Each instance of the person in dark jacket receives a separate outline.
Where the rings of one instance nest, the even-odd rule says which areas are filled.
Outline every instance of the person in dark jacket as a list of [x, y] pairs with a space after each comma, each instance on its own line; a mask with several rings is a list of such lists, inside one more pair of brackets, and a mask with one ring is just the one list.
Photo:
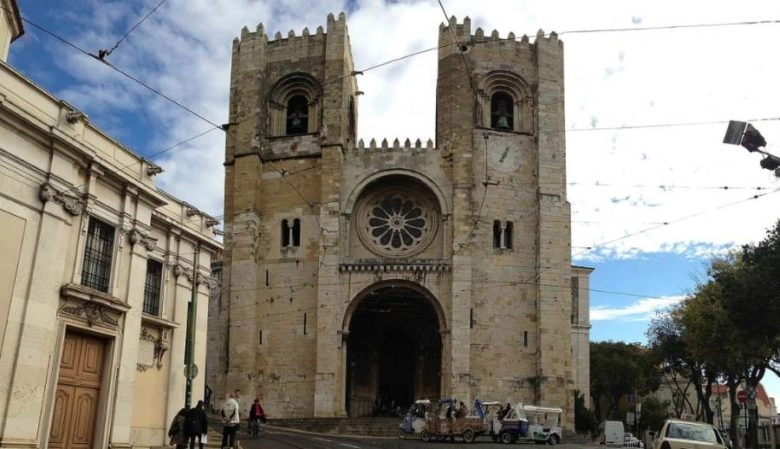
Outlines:
[[255, 398], [254, 403], [250, 407], [249, 416], [249, 420], [251, 425], [251, 429], [253, 438], [257, 438], [260, 432], [261, 422], [266, 422], [266, 417], [263, 409], [260, 403], [259, 398]]
[[189, 411], [188, 422], [188, 427], [189, 445], [190, 449], [194, 449], [195, 441], [196, 437], [197, 437], [200, 449], [203, 449], [204, 445], [202, 439], [203, 435], [206, 435], [208, 430], [207, 423], [207, 417], [204, 408], [204, 401], [200, 400], [195, 407]]
[[170, 427], [168, 433], [170, 440], [169, 444], [176, 447], [176, 449], [185, 449], [187, 442], [187, 424], [188, 408], [182, 408], [173, 419]]

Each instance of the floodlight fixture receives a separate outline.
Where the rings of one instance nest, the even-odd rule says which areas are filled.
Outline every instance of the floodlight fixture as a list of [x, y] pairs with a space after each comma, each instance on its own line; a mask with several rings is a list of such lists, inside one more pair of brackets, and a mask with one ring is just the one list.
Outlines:
[[742, 146], [751, 152], [757, 151], [761, 152], [760, 148], [767, 145], [766, 141], [757, 129], [747, 122], [735, 121], [730, 121], [724, 138], [723, 143], [738, 145]]

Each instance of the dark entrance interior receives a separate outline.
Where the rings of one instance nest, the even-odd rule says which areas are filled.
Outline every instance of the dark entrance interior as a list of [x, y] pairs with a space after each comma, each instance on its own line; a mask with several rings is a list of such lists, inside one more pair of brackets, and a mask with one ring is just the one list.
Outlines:
[[350, 416], [394, 415], [399, 410], [403, 411], [417, 398], [438, 398], [440, 389], [441, 345], [438, 318], [428, 299], [414, 290], [403, 287], [382, 287], [372, 292], [360, 301], [351, 319], [349, 331], [347, 355], [347, 383], [346, 408]]

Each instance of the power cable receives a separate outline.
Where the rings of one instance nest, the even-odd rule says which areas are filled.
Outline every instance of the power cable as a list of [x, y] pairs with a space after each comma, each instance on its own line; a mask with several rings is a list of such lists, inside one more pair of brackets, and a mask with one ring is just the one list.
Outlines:
[[666, 25], [656, 26], [615, 28], [593, 29], [571, 30], [556, 33], [559, 35], [568, 34], [586, 34], [599, 33], [622, 32], [649, 31], [694, 28], [723, 27], [742, 26], [772, 24], [780, 24], [780, 20], [758, 20], [756, 21], [724, 22], [718, 23], [705, 23], [677, 25]]
[[72, 43], [28, 19], [22, 18], [22, 20], [39, 30], [81, 53], [94, 59], [104, 64], [108, 67], [157, 95], [191, 114], [218, 129], [226, 130], [225, 126], [217, 124], [197, 113], [191, 109], [144, 82], [98, 56], [84, 50]]
[[167, 0], [161, 0], [156, 6], [145, 15], [120, 38], [114, 45], [111, 49], [107, 50], [103, 49], [99, 50], [98, 55], [98, 59], [102, 60], [106, 57], [110, 55], [113, 51], [117, 49], [120, 44], [134, 31], [151, 15]]

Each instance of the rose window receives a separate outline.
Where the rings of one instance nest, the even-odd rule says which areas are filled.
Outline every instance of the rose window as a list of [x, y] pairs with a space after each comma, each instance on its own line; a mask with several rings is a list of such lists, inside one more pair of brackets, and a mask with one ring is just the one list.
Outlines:
[[390, 256], [409, 256], [423, 250], [430, 243], [436, 228], [436, 214], [431, 206], [432, 202], [419, 196], [420, 192], [404, 191], [389, 192], [385, 190], [372, 195], [362, 204], [359, 227], [359, 234], [364, 243], [380, 254]]

